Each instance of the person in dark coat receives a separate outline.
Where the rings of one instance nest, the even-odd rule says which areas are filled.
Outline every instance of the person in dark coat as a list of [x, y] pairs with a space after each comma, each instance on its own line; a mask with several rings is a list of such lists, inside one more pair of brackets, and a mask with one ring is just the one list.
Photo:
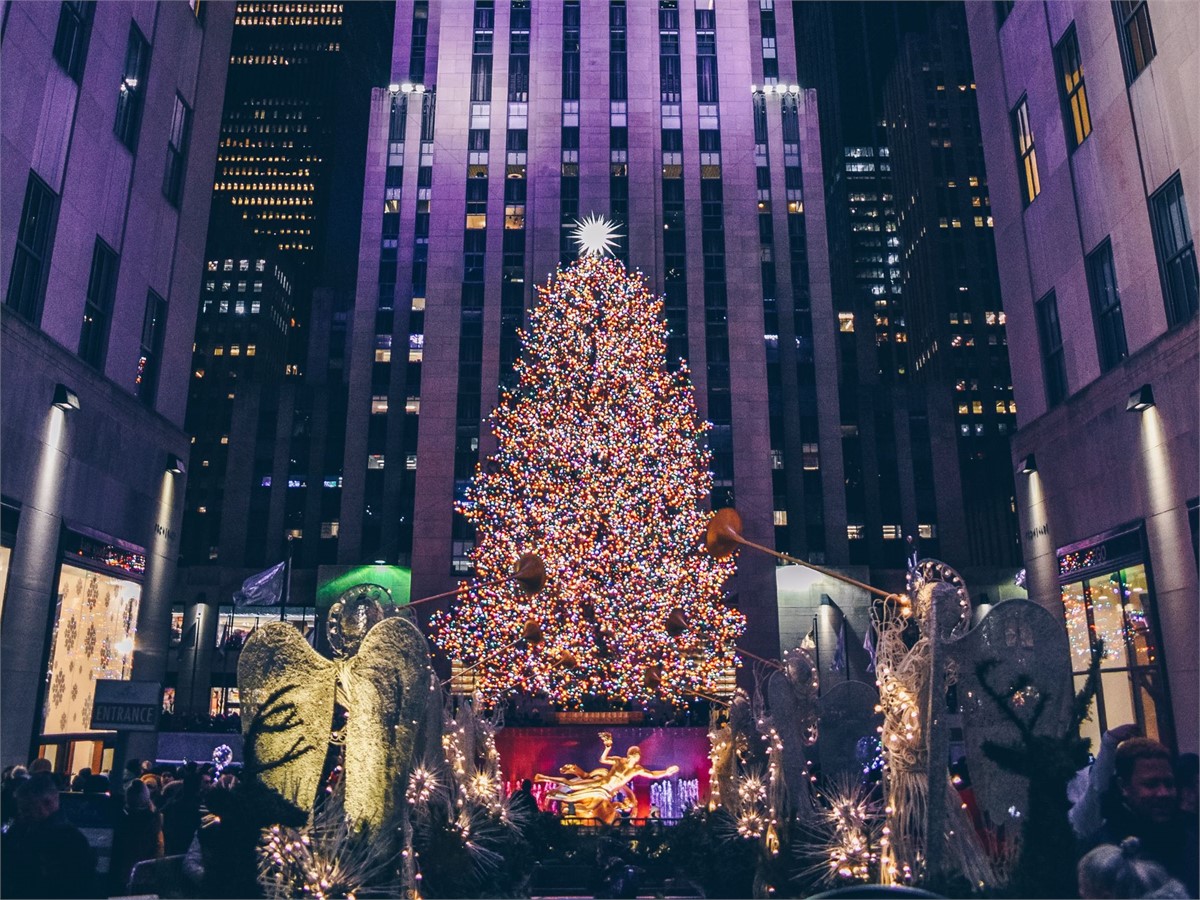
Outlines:
[[1106, 805], [1105, 823], [1083, 843], [1085, 851], [1104, 843], [1120, 846], [1127, 837], [1137, 837], [1141, 857], [1161, 865], [1171, 876], [1184, 884], [1192, 897], [1200, 897], [1200, 842], [1195, 825], [1180, 809], [1172, 758], [1169, 750], [1159, 742], [1143, 737], [1135, 737], [1122, 742], [1116, 749], [1114, 784], [1117, 792]]
[[125, 805], [118, 819], [114, 833], [111, 862], [111, 892], [118, 895], [125, 893], [132, 870], [137, 863], [149, 859], [160, 858], [163, 854], [162, 816], [153, 805], [147, 785], [138, 778], [128, 784], [125, 791]]
[[16, 797], [18, 810], [16, 819], [0, 839], [0, 855], [4, 863], [0, 868], [0, 896], [7, 898], [81, 898], [94, 896], [96, 891], [96, 860], [94, 852], [82, 832], [66, 820], [59, 807], [59, 791], [53, 776], [44, 773], [32, 777], [17, 788]]

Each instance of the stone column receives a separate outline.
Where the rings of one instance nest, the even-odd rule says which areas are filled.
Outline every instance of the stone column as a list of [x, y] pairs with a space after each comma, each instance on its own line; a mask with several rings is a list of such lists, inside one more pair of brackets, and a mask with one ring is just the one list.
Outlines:
[[27, 501], [23, 505], [12, 554], [0, 638], [0, 714], [5, 726], [0, 731], [0, 758], [6, 764], [27, 763], [40, 725], [36, 720], [45, 676], [45, 650], [54, 602], [54, 579], [60, 550], [61, 514], [68, 460], [68, 445], [72, 413], [53, 406], [49, 407], [43, 434], [37, 441], [36, 477]]

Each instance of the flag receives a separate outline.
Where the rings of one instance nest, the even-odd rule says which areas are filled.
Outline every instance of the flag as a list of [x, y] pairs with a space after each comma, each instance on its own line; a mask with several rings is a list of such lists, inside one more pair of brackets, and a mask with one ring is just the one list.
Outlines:
[[847, 662], [846, 643], [846, 632], [845, 619], [843, 618], [839, 628], [834, 656], [831, 665], [832, 672], [842, 672], [846, 671]]
[[252, 575], [243, 582], [241, 589], [233, 595], [235, 604], [244, 605], [277, 606], [281, 604], [284, 585], [286, 562], [282, 562], [262, 572]]
[[876, 665], [876, 657], [877, 653], [874, 632], [875, 628], [874, 624], [869, 622], [866, 631], [863, 644], [863, 649], [868, 653], [869, 661], [865, 671], [871, 672], [875, 671]]

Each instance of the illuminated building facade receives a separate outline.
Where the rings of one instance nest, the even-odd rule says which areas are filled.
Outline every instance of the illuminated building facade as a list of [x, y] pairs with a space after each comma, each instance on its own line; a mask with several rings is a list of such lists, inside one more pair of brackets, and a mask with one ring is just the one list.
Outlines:
[[1197, 531], [1198, 459], [1196, 234], [1200, 226], [1200, 145], [1188, 87], [1200, 79], [1196, 52], [1200, 23], [1187, 5], [1152, 2], [966, 5], [1005, 309], [1019, 413], [1012, 453], [1030, 595], [1065, 619], [1077, 672], [1086, 667], [1092, 638], [1105, 639], [1104, 674], [1091, 734], [1129, 722], [1185, 752], [1197, 750]]
[[169, 704], [179, 715], [236, 710], [236, 654], [218, 656], [209, 679], [210, 655], [235, 618], [231, 597], [246, 576], [281, 561], [291, 551], [298, 595], [311, 595], [318, 564], [336, 561], [341, 500], [346, 395], [345, 338], [355, 283], [370, 89], [386, 81], [393, 5], [373, 2], [238, 2], [236, 8], [213, 192], [213, 207], [202, 286], [188, 409], [192, 474], [183, 521], [182, 569], [174, 615], [181, 647], [170, 655]]
[[[90, 729], [95, 679], [163, 680], [188, 447], [184, 421], [187, 382], [233, 13], [229, 5], [201, 3], [6, 4], [0, 48], [5, 97], [0, 125], [4, 149], [0, 241], [4, 301], [0, 313], [4, 402], [0, 532], [1, 752], [6, 763], [23, 763], [40, 753], [60, 771], [111, 767], [116, 736]], [[153, 735], [130, 737], [129, 753], [153, 754]]]
[[[624, 238], [617, 253], [665, 295], [670, 359], [688, 356], [701, 413], [713, 422], [714, 505], [737, 504], [751, 538], [821, 562], [845, 561], [847, 553], [835, 377], [835, 320], [829, 295], [815, 98], [797, 87], [790, 4], [763, 2], [750, 8], [682, 2], [414, 2], [398, 3], [391, 89], [374, 95], [353, 337], [340, 555], [344, 562], [375, 559], [412, 564], [414, 596], [442, 591], [470, 572], [471, 529], [452, 506], [494, 444], [486, 422], [519, 349], [516, 334], [534, 297], [533, 285], [576, 256], [568, 234], [574, 219], [598, 212], [619, 221]], [[747, 647], [769, 656], [779, 652], [773, 564], [746, 556], [732, 590], [751, 623]]]
[[1009, 461], [1009, 439], [1015, 427], [1017, 409], [1009, 369], [1005, 313], [996, 266], [989, 195], [965, 22], [961, 6], [946, 6], [931, 17], [927, 31], [906, 37], [885, 86], [883, 109], [892, 172], [900, 252], [887, 271], [899, 273], [907, 332], [908, 377], [928, 391], [928, 405], [954, 412], [958, 469], [939, 476], [957, 485], [962, 498], [965, 552], [958, 565], [1015, 565], [1020, 563], [1013, 478]]

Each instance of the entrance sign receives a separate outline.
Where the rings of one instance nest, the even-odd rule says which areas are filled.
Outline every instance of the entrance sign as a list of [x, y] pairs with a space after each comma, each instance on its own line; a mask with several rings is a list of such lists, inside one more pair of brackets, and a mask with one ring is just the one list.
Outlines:
[[94, 729], [125, 731], [156, 731], [161, 710], [162, 687], [159, 682], [112, 680], [96, 680], [90, 727]]

